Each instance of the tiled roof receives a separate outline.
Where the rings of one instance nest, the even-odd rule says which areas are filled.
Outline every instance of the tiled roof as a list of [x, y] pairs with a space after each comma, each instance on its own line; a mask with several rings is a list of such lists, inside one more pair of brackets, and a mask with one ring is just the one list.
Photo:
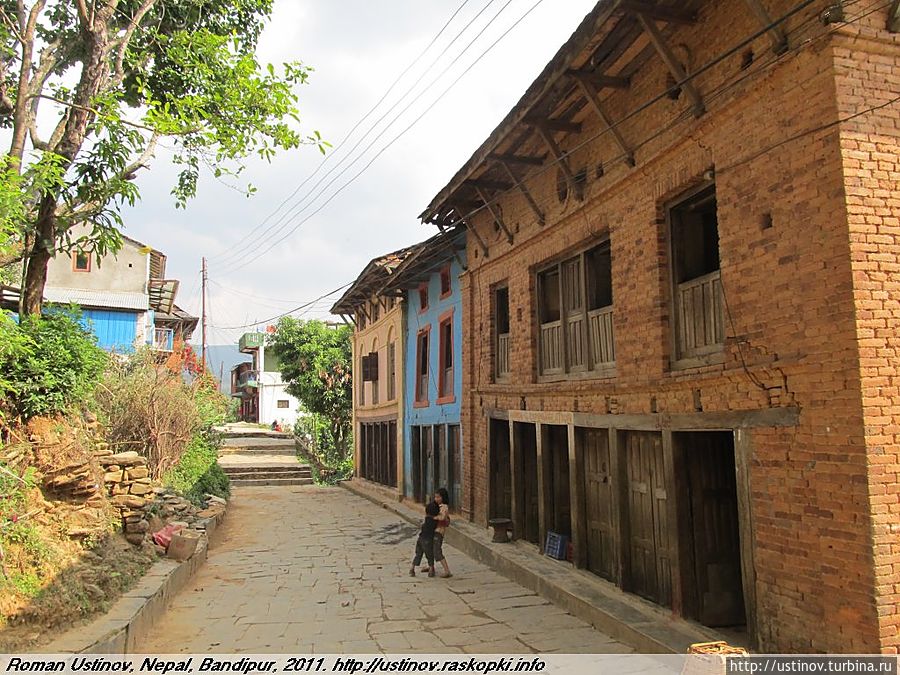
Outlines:
[[66, 304], [76, 304], [84, 307], [141, 310], [146, 311], [149, 307], [149, 300], [146, 294], [138, 292], [95, 290], [45, 287], [44, 296], [47, 302]]

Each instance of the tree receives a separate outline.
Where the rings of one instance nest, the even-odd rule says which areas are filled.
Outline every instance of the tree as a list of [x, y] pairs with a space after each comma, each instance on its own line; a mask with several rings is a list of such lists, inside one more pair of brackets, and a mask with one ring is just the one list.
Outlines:
[[[304, 137], [291, 123], [299, 121], [294, 86], [306, 82], [310, 69], [297, 62], [263, 68], [254, 55], [257, 42], [274, 0], [32, 0], [0, 0], [0, 127], [11, 129], [10, 149], [0, 164], [0, 261], [24, 264], [22, 314], [39, 313], [49, 260], [58, 253], [79, 250], [101, 257], [120, 248], [121, 207], [140, 198], [134, 179], [147, 166], [162, 138], [175, 144], [173, 160], [181, 169], [172, 193], [179, 207], [195, 194], [201, 167], [208, 167], [216, 176], [241, 174], [246, 158], [255, 154], [269, 160], [278, 149], [292, 149], [306, 142], [326, 147], [317, 132]], [[9, 248], [20, 252], [10, 261]]]
[[327, 422], [336, 460], [341, 460], [349, 456], [351, 433], [352, 405], [352, 370], [351, 331], [349, 326], [331, 327], [320, 321], [306, 321], [285, 317], [279, 321], [276, 331], [269, 339], [269, 348], [273, 350], [279, 361], [282, 378], [287, 384], [287, 392], [299, 399], [308, 412], [324, 417]]

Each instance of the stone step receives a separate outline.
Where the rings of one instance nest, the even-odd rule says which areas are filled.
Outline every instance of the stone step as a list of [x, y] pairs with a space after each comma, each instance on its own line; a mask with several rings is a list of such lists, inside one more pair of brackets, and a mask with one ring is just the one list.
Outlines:
[[296, 448], [292, 445], [281, 448], [270, 446], [246, 447], [230, 447], [224, 446], [220, 447], [218, 452], [219, 456], [234, 455], [268, 455], [288, 457], [296, 457]]
[[249, 468], [238, 471], [225, 471], [230, 480], [239, 480], [247, 478], [312, 478], [311, 470], [275, 471], [264, 468]]
[[258, 487], [269, 486], [274, 487], [295, 486], [310, 485], [314, 483], [313, 478], [255, 478], [253, 479], [247, 479], [231, 480], [232, 487]]
[[225, 440], [242, 439], [258, 439], [262, 438], [267, 439], [276, 439], [281, 440], [283, 439], [292, 440], [294, 435], [287, 433], [281, 433], [261, 430], [258, 432], [227, 432], [222, 435]]
[[249, 471], [269, 471], [274, 473], [303, 471], [310, 472], [311, 468], [309, 465], [297, 463], [289, 464], [255, 463], [243, 463], [227, 464], [220, 465], [225, 473], [237, 473]]

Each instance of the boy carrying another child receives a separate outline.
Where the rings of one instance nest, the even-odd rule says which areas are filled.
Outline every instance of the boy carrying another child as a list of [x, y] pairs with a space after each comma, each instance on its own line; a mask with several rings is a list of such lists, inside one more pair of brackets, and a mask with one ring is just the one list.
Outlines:
[[416, 542], [415, 556], [409, 572], [410, 576], [416, 576], [416, 568], [421, 562], [423, 555], [426, 557], [428, 564], [428, 577], [435, 577], [433, 548], [435, 532], [439, 522], [434, 518], [439, 515], [440, 510], [437, 504], [432, 501], [427, 504], [425, 508], [426, 515]]

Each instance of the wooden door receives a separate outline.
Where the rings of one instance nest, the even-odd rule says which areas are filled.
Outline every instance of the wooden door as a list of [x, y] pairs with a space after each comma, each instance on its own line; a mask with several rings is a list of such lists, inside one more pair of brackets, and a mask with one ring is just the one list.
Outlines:
[[585, 483], [585, 515], [587, 527], [587, 566], [592, 572], [610, 581], [617, 581], [617, 549], [613, 507], [613, 484], [610, 466], [609, 443], [609, 435], [606, 430], [594, 429], [579, 429], [577, 439], [583, 446], [583, 475]]
[[424, 502], [423, 473], [423, 468], [421, 438], [421, 428], [417, 426], [411, 426], [411, 447], [412, 465], [411, 469], [412, 485], [412, 496], [415, 501], [419, 503]]
[[520, 524], [521, 536], [527, 541], [540, 545], [539, 497], [538, 486], [538, 471], [536, 441], [536, 428], [534, 424], [516, 424], [520, 434], [517, 441], [521, 448], [522, 474], [521, 499], [524, 509], [524, 523]]
[[435, 490], [442, 487], [449, 488], [449, 461], [447, 449], [447, 427], [444, 425], [437, 425], [434, 427], [435, 433]]
[[730, 433], [694, 433], [686, 435], [684, 455], [687, 469], [693, 525], [695, 586], [697, 593], [698, 621], [712, 627], [745, 625], [746, 619], [742, 583], [737, 494], [734, 458], [733, 437]]
[[669, 506], [661, 438], [660, 433], [648, 432], [626, 432], [627, 505], [629, 540], [629, 572], [630, 590], [660, 605], [667, 606], [671, 605], [671, 562], [670, 535], [668, 525], [668, 510]]

